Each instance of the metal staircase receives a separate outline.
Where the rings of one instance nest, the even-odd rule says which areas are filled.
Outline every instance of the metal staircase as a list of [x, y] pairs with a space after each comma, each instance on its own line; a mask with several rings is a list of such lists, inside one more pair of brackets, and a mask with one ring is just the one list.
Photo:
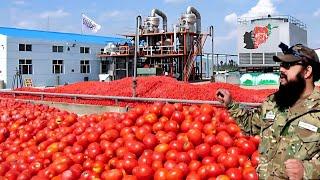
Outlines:
[[188, 56], [187, 61], [184, 67], [184, 73], [183, 80], [187, 82], [189, 79], [193, 69], [194, 69], [195, 59], [196, 61], [197, 56], [201, 54], [203, 47], [207, 37], [207, 34], [200, 34], [200, 35], [196, 41], [195, 40], [195, 44], [193, 50], [190, 51]]

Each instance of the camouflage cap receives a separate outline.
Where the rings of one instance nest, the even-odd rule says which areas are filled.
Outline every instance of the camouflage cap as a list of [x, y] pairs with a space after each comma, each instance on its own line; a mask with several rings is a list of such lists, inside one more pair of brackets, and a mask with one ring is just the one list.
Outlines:
[[299, 61], [304, 60], [308, 62], [312, 61], [318, 63], [319, 63], [319, 58], [316, 53], [315, 50], [309, 48], [301, 44], [297, 44], [289, 48], [288, 47], [288, 46], [282, 43], [278, 46], [282, 49], [283, 53], [283, 55], [273, 56], [273, 60], [276, 62], [295, 62]]

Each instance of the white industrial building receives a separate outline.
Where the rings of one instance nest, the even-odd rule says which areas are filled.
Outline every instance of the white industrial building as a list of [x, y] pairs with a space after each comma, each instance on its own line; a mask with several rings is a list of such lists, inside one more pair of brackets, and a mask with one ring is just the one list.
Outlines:
[[[5, 88], [17, 87], [22, 79], [22, 83], [27, 79], [32, 80], [32, 86], [53, 86], [81, 81], [94, 80], [99, 80], [99, 74], [103, 73], [103, 69], [100, 58], [96, 57], [108, 43], [124, 43], [128, 40], [121, 38], [107, 37], [66, 33], [10, 28], [4, 27], [0, 27], [0, 80]], [[18, 71], [22, 76], [16, 76]]]
[[246, 18], [242, 18], [237, 21], [239, 22], [238, 29], [238, 43], [239, 65], [240, 69], [257, 69], [271, 71], [279, 66], [273, 60], [273, 56], [277, 55], [282, 54], [281, 49], [277, 46], [282, 42], [288, 45], [289, 47], [298, 43], [302, 44], [307, 45], [307, 30], [306, 25], [301, 21], [294, 18], [290, 16], [272, 16], [271, 15], [264, 17]]

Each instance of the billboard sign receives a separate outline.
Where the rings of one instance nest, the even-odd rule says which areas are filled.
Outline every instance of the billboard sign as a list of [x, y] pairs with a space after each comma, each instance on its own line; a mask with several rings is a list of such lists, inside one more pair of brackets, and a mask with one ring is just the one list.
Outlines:
[[272, 26], [270, 23], [265, 26], [256, 25], [251, 31], [248, 31], [244, 32], [243, 37], [243, 41], [245, 44], [244, 48], [247, 49], [255, 49], [259, 48], [260, 45], [267, 42], [270, 35], [272, 34], [273, 30], [274, 29], [279, 27], [277, 26]]

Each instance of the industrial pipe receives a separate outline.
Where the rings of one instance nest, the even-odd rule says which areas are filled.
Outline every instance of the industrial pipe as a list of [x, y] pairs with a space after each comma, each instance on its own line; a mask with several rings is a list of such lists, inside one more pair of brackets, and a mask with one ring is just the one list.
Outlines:
[[156, 14], [162, 17], [163, 21], [163, 28], [164, 32], [167, 32], [167, 16], [161, 11], [157, 9], [153, 9], [151, 12], [151, 16], [154, 17], [156, 16]]
[[196, 32], [200, 34], [201, 32], [201, 16], [200, 14], [194, 7], [190, 6], [187, 8], [187, 14], [191, 14], [192, 13], [196, 15], [196, 20], [197, 28], [196, 26], [197, 30]]
[[[211, 46], [212, 50], [211, 48], [212, 52], [211, 51], [212, 54], [212, 67], [214, 64], [214, 28], [215, 27], [211, 26], [210, 25], [209, 34], [211, 37]], [[213, 75], [214, 77], [214, 69], [212, 69]], [[218, 61], [217, 63], [217, 68], [218, 66]], [[219, 70], [217, 69], [216, 69], [217, 71]]]
[[139, 36], [140, 36], [139, 32], [142, 20], [140, 14], [138, 17], [137, 15], [136, 22], [136, 27], [135, 44], [134, 61], [134, 74], [132, 82], [133, 93], [133, 97], [136, 97], [136, 89], [137, 83], [136, 78], [137, 74], [136, 70], [137, 72], [137, 55], [139, 51]]

